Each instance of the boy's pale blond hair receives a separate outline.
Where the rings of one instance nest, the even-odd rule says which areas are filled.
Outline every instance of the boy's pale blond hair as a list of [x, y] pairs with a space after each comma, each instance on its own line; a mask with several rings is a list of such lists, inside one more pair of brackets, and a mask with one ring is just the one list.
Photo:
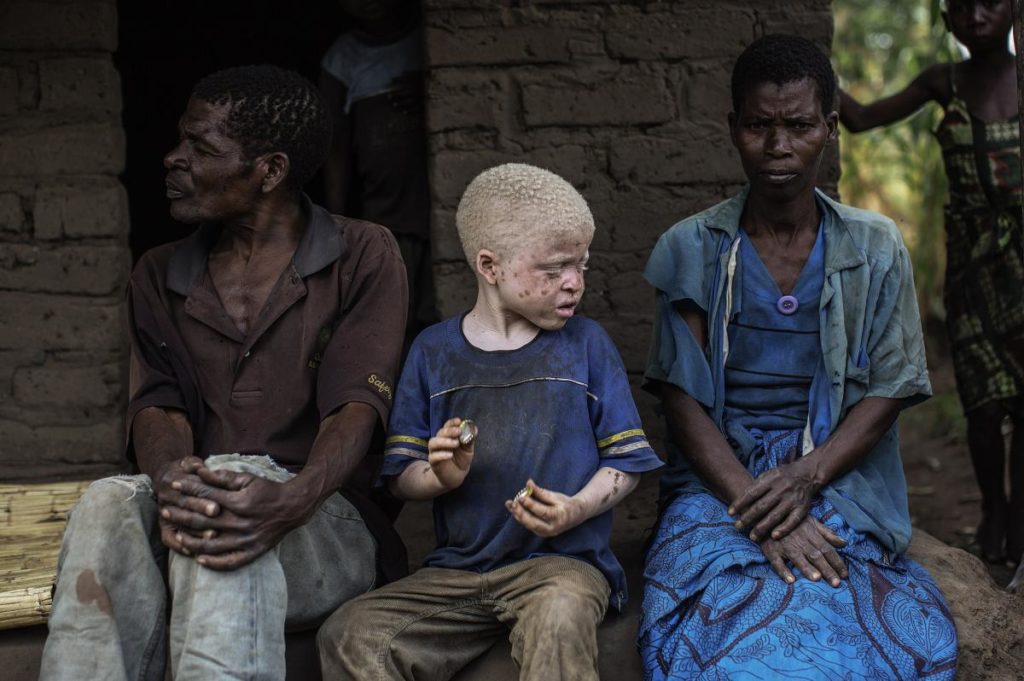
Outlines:
[[521, 163], [507, 163], [483, 171], [469, 184], [460, 201], [456, 216], [456, 225], [464, 252], [471, 266], [475, 266], [476, 257], [481, 249], [489, 249], [500, 257], [512, 259], [522, 247], [542, 239], [571, 238], [583, 232], [588, 238], [592, 237], [595, 227], [593, 216], [584, 198], [572, 185], [556, 174], [538, 167]]

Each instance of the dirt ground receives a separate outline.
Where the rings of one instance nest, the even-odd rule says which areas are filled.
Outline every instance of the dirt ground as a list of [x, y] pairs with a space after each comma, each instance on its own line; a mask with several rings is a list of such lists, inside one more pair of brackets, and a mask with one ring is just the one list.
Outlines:
[[[966, 426], [955, 390], [952, 368], [947, 356], [928, 357], [935, 397], [904, 412], [901, 418], [901, 447], [908, 485], [910, 511], [914, 526], [923, 529], [942, 541], [955, 547], [971, 550], [971, 540], [980, 517], [980, 498], [973, 474], [966, 444]], [[648, 534], [655, 520], [658, 483], [656, 475], [647, 475], [634, 492], [616, 509], [612, 544], [618, 555], [623, 556], [625, 551], [636, 551]], [[408, 503], [396, 524], [407, 544], [411, 568], [415, 569], [434, 546], [434, 542], [429, 502]], [[988, 565], [989, 572], [1000, 586], [1008, 583], [1013, 571], [1009, 565]], [[656, 434], [658, 427], [650, 427], [651, 434]]]
[[[948, 544], [977, 554], [972, 545], [973, 536], [980, 518], [980, 495], [973, 473], [966, 441], [966, 424], [955, 389], [952, 367], [948, 359], [929, 357], [930, 373], [935, 396], [924, 403], [906, 411], [901, 417], [901, 448], [908, 486], [910, 512], [913, 524]], [[986, 564], [995, 581], [1002, 587], [1012, 578], [1013, 569], [1009, 564], [999, 565]]]

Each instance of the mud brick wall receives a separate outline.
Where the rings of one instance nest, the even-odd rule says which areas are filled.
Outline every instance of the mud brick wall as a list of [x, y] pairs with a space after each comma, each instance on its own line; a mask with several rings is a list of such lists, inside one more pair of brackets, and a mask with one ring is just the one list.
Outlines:
[[[645, 363], [653, 309], [653, 293], [640, 274], [656, 238], [676, 221], [726, 198], [743, 185], [744, 177], [728, 138], [729, 77], [735, 57], [755, 38], [769, 32], [792, 32], [809, 37], [829, 49], [833, 20], [829, 0], [683, 0], [667, 3], [556, 0], [552, 1], [426, 0], [427, 48], [430, 65], [428, 118], [430, 131], [435, 273], [440, 310], [445, 317], [467, 308], [474, 299], [475, 284], [458, 244], [453, 217], [461, 191], [478, 171], [510, 159], [531, 162], [559, 173], [575, 185], [589, 201], [598, 224], [581, 312], [600, 321], [615, 340], [636, 386]], [[646, 422], [654, 426], [651, 398], [638, 398]], [[834, 187], [838, 172], [833, 153], [826, 183]]]
[[[507, 160], [526, 160], [554, 170], [572, 181], [591, 203], [599, 225], [583, 310], [612, 332], [636, 384], [643, 366], [651, 320], [652, 294], [639, 273], [657, 236], [675, 221], [733, 193], [744, 181], [727, 137], [728, 75], [734, 56], [756, 36], [773, 31], [799, 32], [829, 46], [832, 22], [829, 0], [681, 0], [671, 3], [577, 0], [425, 0], [430, 83], [431, 180], [434, 200], [435, 270], [441, 311], [448, 316], [470, 305], [475, 283], [462, 259], [454, 227], [454, 210], [464, 186], [481, 169]], [[127, 382], [123, 292], [129, 269], [127, 200], [118, 176], [125, 164], [119, 77], [111, 58], [117, 42], [116, 0], [0, 0], [0, 479], [97, 475], [122, 467], [121, 432]], [[639, 400], [646, 422], [655, 425], [650, 398]], [[827, 184], [835, 185], [835, 164]]]
[[129, 267], [127, 199], [117, 177], [123, 167], [124, 143], [120, 120], [120, 80], [111, 60], [117, 37], [116, 3], [112, 0], [3, 0], [0, 4], [0, 480], [92, 474], [113, 470], [122, 465], [122, 425], [126, 379], [126, 347], [123, 325], [123, 293]]

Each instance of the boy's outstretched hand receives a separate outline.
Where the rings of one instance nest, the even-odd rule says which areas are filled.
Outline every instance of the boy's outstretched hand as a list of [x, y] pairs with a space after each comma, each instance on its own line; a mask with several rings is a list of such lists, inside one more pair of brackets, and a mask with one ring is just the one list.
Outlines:
[[450, 491], [459, 487], [464, 480], [471, 466], [474, 454], [474, 440], [465, 445], [459, 440], [460, 428], [463, 419], [456, 417], [447, 421], [428, 442], [428, 462], [432, 471], [444, 489]]
[[601, 467], [581, 491], [571, 497], [564, 494], [539, 487], [532, 479], [528, 480], [523, 494], [505, 502], [506, 508], [520, 524], [535, 534], [545, 538], [557, 536], [610, 509], [634, 489], [640, 478], [639, 473], [628, 473], [609, 467]]
[[547, 538], [556, 536], [578, 525], [588, 517], [583, 503], [576, 498], [539, 487], [530, 479], [525, 489], [531, 490], [529, 494], [519, 495], [514, 499], [505, 501], [505, 506], [517, 521], [536, 535]]

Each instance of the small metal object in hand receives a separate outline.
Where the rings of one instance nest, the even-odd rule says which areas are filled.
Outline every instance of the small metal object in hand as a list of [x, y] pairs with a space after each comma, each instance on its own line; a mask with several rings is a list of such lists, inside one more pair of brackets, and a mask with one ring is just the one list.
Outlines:
[[532, 495], [533, 488], [528, 486], [523, 488], [516, 494], [514, 498], [513, 503], [519, 503], [523, 499]]
[[468, 445], [473, 442], [478, 432], [478, 427], [472, 420], [466, 419], [461, 421], [459, 436], [458, 435], [459, 442], [463, 445]]

